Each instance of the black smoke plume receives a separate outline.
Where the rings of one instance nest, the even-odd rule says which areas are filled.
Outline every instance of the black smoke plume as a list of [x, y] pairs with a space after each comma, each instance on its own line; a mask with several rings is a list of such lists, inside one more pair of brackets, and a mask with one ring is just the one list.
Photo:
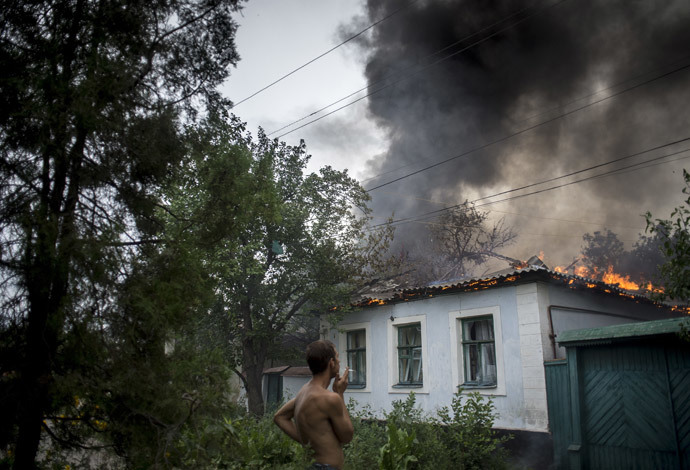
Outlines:
[[[420, 0], [374, 28], [370, 36], [358, 42], [370, 87], [369, 110], [376, 123], [389, 135], [388, 151], [368, 161], [365, 187], [372, 188], [440, 161], [516, 133], [520, 134], [371, 192], [376, 214], [382, 218], [395, 212], [395, 219], [410, 217], [571, 172], [690, 136], [690, 68], [672, 71], [690, 63], [690, 1], [611, 0], [531, 2], [512, 0]], [[648, 167], [482, 208], [491, 210], [494, 217], [506, 216], [506, 223], [515, 227], [520, 240], [509, 255], [524, 259], [543, 250], [551, 264], [570, 262], [580, 251], [583, 233], [608, 227], [630, 245], [644, 229], [643, 211], [665, 217], [680, 199], [683, 180], [678, 170], [682, 162]], [[398, 225], [398, 242], [405, 249], [428, 236], [427, 225], [437, 219], [428, 218]], [[400, 0], [367, 0], [366, 17], [355, 19], [351, 29], [380, 19], [401, 6]], [[615, 168], [690, 147], [687, 142], [619, 163]], [[619, 95], [575, 112], [577, 108], [620, 91]], [[552, 118], [550, 122], [523, 133], [518, 132]], [[593, 174], [585, 173], [566, 181]]]

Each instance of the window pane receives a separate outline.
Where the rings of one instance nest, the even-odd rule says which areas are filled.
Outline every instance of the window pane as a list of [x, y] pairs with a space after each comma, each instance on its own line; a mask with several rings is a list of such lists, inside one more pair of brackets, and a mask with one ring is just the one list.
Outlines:
[[399, 358], [399, 382], [404, 383], [409, 382], [409, 373], [411, 362], [408, 358]]
[[357, 376], [360, 383], [365, 384], [366, 378], [366, 352], [363, 352], [358, 355], [358, 359], [356, 369]]
[[464, 326], [463, 337], [465, 340], [478, 341], [494, 340], [493, 323], [491, 319], [483, 319], [479, 320], [475, 320], [463, 321], [463, 328]]
[[421, 327], [418, 323], [417, 325], [413, 325], [401, 327], [398, 328], [398, 336], [399, 340], [398, 342], [398, 346], [421, 346]]
[[357, 353], [355, 352], [349, 352], [347, 355], [347, 366], [351, 369], [357, 370], [358, 369], [354, 366], [357, 364]]
[[478, 346], [477, 344], [470, 344], [465, 346], [466, 375], [466, 381], [471, 382], [476, 382], [478, 377], [478, 367], [479, 363]]
[[399, 383], [421, 383], [423, 379], [421, 343], [421, 324], [412, 324], [398, 327], [398, 353]]
[[487, 385], [496, 384], [497, 375], [496, 374], [495, 346], [493, 343], [481, 344], [481, 353], [482, 355], [481, 360], [482, 368], [481, 372], [480, 383]]
[[364, 330], [358, 330], [354, 331], [347, 332], [347, 349], [351, 349], [364, 348], [366, 347], [365, 337], [366, 331]]
[[413, 371], [414, 375], [413, 377], [413, 381], [418, 382], [422, 382], [422, 360], [421, 349], [415, 349], [413, 352]]

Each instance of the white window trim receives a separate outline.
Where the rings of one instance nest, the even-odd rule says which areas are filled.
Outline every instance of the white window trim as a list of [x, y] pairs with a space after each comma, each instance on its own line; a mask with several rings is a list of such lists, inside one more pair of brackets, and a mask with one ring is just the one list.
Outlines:
[[371, 345], [370, 322], [361, 322], [363, 323], [343, 324], [339, 325], [339, 331], [338, 352], [341, 364], [341, 372], [344, 373], [347, 359], [347, 332], [351, 331], [365, 329], [366, 362], [366, 372], [365, 379], [366, 383], [364, 388], [347, 388], [346, 393], [371, 393], [371, 360], [372, 362]]
[[[426, 315], [418, 315], [414, 316], [399, 317], [388, 321], [387, 336], [389, 348], [388, 359], [388, 367], [389, 375], [388, 379], [389, 393], [396, 394], [407, 394], [411, 391], [424, 394], [429, 393], [429, 382], [430, 378], [429, 359], [427, 349]], [[393, 386], [398, 384], [398, 351], [397, 353], [398, 340], [397, 327], [415, 323], [419, 323], [421, 328], [423, 383], [421, 387], [410, 386], [412, 387], [401, 386], [396, 388]]]
[[497, 387], [485, 388], [464, 387], [464, 391], [478, 392], [482, 395], [501, 396], [506, 396], [506, 391], [503, 348], [501, 314], [499, 305], [498, 306], [486, 307], [449, 312], [449, 323], [451, 339], [450, 344], [452, 368], [452, 377], [453, 393], [457, 392], [459, 386], [463, 385], [464, 381], [464, 358], [463, 348], [459, 347], [462, 342], [462, 329], [460, 326], [461, 320], [465, 320], [473, 317], [491, 316], [493, 320], [497, 374]]

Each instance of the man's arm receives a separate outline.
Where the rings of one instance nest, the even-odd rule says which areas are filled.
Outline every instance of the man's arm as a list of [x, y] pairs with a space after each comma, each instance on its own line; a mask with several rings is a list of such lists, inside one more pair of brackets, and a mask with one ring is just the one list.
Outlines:
[[295, 408], [295, 398], [293, 398], [277, 411], [274, 416], [274, 423], [291, 438], [301, 444], [302, 444], [301, 437], [293, 420]]
[[337, 376], [334, 381], [332, 387], [335, 394], [329, 396], [329, 417], [331, 421], [335, 435], [342, 444], [352, 441], [354, 430], [349, 414], [345, 405], [343, 393], [347, 389], [349, 370], [346, 370], [345, 374], [341, 377]]

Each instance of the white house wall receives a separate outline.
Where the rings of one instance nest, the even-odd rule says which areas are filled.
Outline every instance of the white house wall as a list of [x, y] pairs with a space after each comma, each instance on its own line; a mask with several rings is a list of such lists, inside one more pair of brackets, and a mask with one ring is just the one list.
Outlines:
[[[343, 371], [345, 366], [345, 334], [348, 329], [367, 328], [367, 387], [362, 390], [347, 390], [345, 400], [354, 399], [360, 406], [368, 405], [381, 417], [383, 410], [391, 410], [393, 400], [402, 400], [409, 391], [415, 391], [418, 405], [432, 414], [442, 406], [449, 406], [458, 386], [463, 380], [457, 321], [461, 318], [493, 312], [496, 341], [497, 361], [498, 383], [496, 388], [476, 390], [481, 394], [492, 397], [497, 414], [496, 428], [548, 431], [548, 423], [544, 362], [562, 356], [558, 348], [554, 354], [549, 310], [556, 335], [561, 331], [668, 317], [672, 314], [653, 305], [638, 303], [620, 297], [543, 282], [532, 283], [502, 286], [479, 291], [443, 295], [405, 302], [374, 307], [346, 314], [338, 329], [323, 328], [324, 336], [334, 342], [339, 351]], [[423, 332], [423, 388], [392, 388], [398, 369], [392, 326], [420, 320]]]
[[311, 376], [283, 376], [283, 399], [286, 401], [290, 399], [295, 397], [303, 385], [305, 385], [310, 379], [311, 381]]
[[547, 314], [544, 306], [548, 299], [548, 291], [537, 282], [516, 286], [517, 304], [517, 312], [519, 328], [520, 354], [520, 364], [522, 375], [522, 382], [523, 406], [520, 415], [524, 422], [524, 429], [544, 431], [548, 429], [548, 416], [544, 362], [546, 356], [544, 345], [548, 343], [549, 328], [548, 321], [543, 321]]
[[[546, 430], [546, 422], [537, 418], [537, 413], [526, 413], [526, 392], [529, 405], [536, 409], [538, 400], [543, 396], [532, 392], [535, 382], [528, 376], [528, 388], [524, 386], [525, 374], [534, 374], [534, 369], [522, 369], [522, 354], [534, 355], [542, 341], [535, 339], [538, 344], [537, 349], [520, 340], [520, 326], [518, 320], [518, 299], [516, 286], [507, 286], [480, 291], [440, 296], [426, 299], [364, 309], [358, 312], [348, 313], [340, 325], [342, 329], [351, 324], [370, 323], [371, 347], [367, 352], [373, 359], [366, 378], [371, 384], [369, 393], [350, 389], [346, 393], [346, 400], [353, 399], [360, 405], [370, 405], [380, 416], [382, 410], [391, 410], [393, 400], [402, 400], [409, 391], [415, 391], [418, 404], [425, 410], [432, 413], [442, 406], [449, 406], [458, 384], [453, 382], [453, 368], [457, 366], [458, 357], [451, 357], [451, 329], [449, 325], [449, 312], [496, 307], [500, 310], [500, 328], [502, 336], [503, 362], [506, 393], [492, 397], [498, 416], [495, 425], [500, 428], [515, 429]], [[421, 315], [426, 317], [425, 353], [428, 357], [424, 365], [424, 389], [397, 389], [393, 394], [390, 390], [389, 367], [398, 367], [387, 337], [392, 315], [396, 322]], [[327, 337], [336, 344], [342, 361], [345, 356], [340, 331], [330, 330]], [[530, 289], [521, 286], [524, 318], [532, 300]], [[479, 391], [485, 396], [496, 392], [490, 389]], [[540, 363], [543, 377], [543, 358]], [[543, 379], [537, 383], [543, 385]], [[535, 338], [540, 338], [538, 331]]]
[[[542, 289], [548, 291], [548, 303], [543, 306], [548, 309], [550, 305], [554, 332], [556, 336], [563, 331], [586, 328], [600, 327], [642, 321], [670, 318], [675, 315], [653, 304], [645, 303], [638, 303], [626, 298], [619, 298], [601, 293], [594, 290], [574, 290], [565, 286], [549, 284], [540, 284]], [[565, 358], [565, 348], [559, 347], [556, 343], [556, 354], [558, 358]], [[547, 350], [554, 350], [549, 341]], [[576, 312], [572, 309], [581, 309]], [[553, 357], [553, 352], [548, 353]]]

